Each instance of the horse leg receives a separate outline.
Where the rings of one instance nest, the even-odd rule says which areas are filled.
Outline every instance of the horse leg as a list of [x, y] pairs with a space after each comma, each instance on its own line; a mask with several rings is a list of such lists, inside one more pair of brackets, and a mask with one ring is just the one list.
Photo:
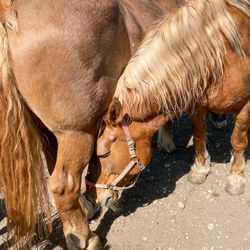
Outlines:
[[92, 250], [101, 249], [101, 245], [98, 238], [89, 228], [87, 219], [83, 211], [79, 201], [81, 186], [81, 181], [82, 173], [85, 167], [90, 160], [93, 151], [94, 143], [94, 136], [86, 133], [73, 131], [68, 131], [61, 134], [57, 135], [58, 147], [58, 151], [56, 165], [50, 180], [50, 186], [58, 212], [63, 222], [63, 229], [67, 244], [68, 249], [72, 250], [75, 249], [83, 249]]
[[207, 175], [209, 174], [210, 170], [210, 158], [209, 154], [206, 149], [205, 141], [206, 137], [206, 126], [205, 121], [206, 111], [204, 110], [200, 110], [195, 112], [191, 115], [191, 121], [193, 137], [195, 148], [195, 157], [194, 162], [188, 175], [188, 179], [191, 183], [195, 184], [199, 184], [204, 183]]
[[171, 130], [172, 126], [172, 121], [169, 121], [166, 123], [159, 129], [157, 141], [157, 145], [160, 150], [165, 151], [169, 153], [170, 153], [176, 150], [176, 147], [173, 141], [173, 138]]
[[250, 100], [238, 114], [234, 116], [234, 129], [231, 138], [231, 142], [234, 152], [232, 160], [231, 159], [232, 165], [230, 175], [227, 177], [225, 190], [232, 195], [238, 195], [243, 194], [246, 182], [244, 175], [244, 167], [245, 163], [244, 156], [244, 151], [248, 144], [247, 132], [250, 125]]

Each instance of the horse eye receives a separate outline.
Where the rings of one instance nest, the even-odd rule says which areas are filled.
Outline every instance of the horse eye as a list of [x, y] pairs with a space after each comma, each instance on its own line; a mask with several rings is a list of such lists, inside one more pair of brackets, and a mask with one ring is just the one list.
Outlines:
[[98, 155], [98, 157], [103, 158], [105, 158], [109, 156], [111, 152], [112, 151], [107, 151], [109, 152], [104, 153], [106, 154]]

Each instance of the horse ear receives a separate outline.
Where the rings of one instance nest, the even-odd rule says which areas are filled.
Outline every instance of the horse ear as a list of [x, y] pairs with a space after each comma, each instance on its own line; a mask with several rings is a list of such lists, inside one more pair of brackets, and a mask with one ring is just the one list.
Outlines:
[[108, 123], [112, 125], [112, 126], [116, 126], [117, 124], [121, 123], [122, 119], [123, 119], [122, 112], [122, 106], [120, 102], [117, 98], [114, 98], [111, 103], [110, 105], [105, 119], [106, 123]]
[[127, 113], [123, 116], [123, 120], [127, 123], [125, 124], [129, 125], [133, 122], [132, 121], [129, 115]]

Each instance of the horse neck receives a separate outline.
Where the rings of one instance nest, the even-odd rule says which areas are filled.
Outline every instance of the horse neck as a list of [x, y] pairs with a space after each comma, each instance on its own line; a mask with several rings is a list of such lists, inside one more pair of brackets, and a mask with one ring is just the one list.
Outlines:
[[146, 129], [148, 133], [152, 136], [160, 127], [170, 120], [175, 115], [171, 116], [170, 116], [166, 114], [158, 112], [158, 107], [156, 106], [149, 110], [146, 110], [146, 106], [143, 112], [138, 112], [137, 108], [133, 108], [129, 110], [124, 106], [122, 111], [123, 115], [128, 114], [133, 122], [138, 125], [138, 124], [142, 125], [141, 129]]
[[[132, 119], [143, 119], [165, 113], [170, 116], [177, 115], [182, 112], [194, 108], [202, 103], [204, 94], [208, 87], [213, 83], [219, 82], [223, 75], [224, 67], [223, 67], [226, 54], [225, 39], [240, 56], [244, 55], [241, 45], [239, 34], [227, 10], [224, 0], [209, 1], [201, 0], [194, 0], [179, 10], [170, 18], [163, 18], [161, 22], [146, 35], [142, 44], [132, 58], [118, 82], [115, 95], [124, 106], [129, 106], [128, 111], [131, 115]], [[189, 22], [185, 22], [186, 15], [190, 15], [194, 21]], [[244, 3], [240, 8], [245, 8]], [[205, 24], [208, 29], [203, 29]]]

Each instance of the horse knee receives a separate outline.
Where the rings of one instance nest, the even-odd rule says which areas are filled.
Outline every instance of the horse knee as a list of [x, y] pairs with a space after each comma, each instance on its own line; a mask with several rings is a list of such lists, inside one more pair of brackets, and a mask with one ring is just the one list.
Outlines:
[[234, 116], [234, 128], [233, 132], [231, 136], [231, 143], [234, 150], [240, 152], [240, 151], [244, 151], [248, 144], [248, 139], [247, 135], [248, 129], [250, 125], [250, 115], [249, 117], [250, 111], [250, 100], [249, 102], [241, 111], [241, 112]]
[[248, 144], [247, 133], [246, 131], [242, 132], [234, 131], [231, 137], [231, 144], [235, 152], [236, 151], [244, 151]]
[[80, 194], [81, 178], [84, 168], [89, 161], [93, 150], [94, 141], [93, 136], [85, 133], [71, 131], [63, 134], [57, 137], [58, 143], [58, 150], [56, 166], [51, 176], [50, 181], [50, 188], [53, 194], [58, 195], [64, 195], [70, 196], [72, 200], [78, 199]]
[[61, 172], [56, 174], [52, 174], [50, 181], [50, 189], [52, 193], [55, 200], [56, 204], [60, 204], [60, 208], [59, 208], [62, 212], [71, 210], [77, 206], [77, 208], [79, 203], [78, 201], [80, 194], [80, 185], [81, 183], [78, 177], [74, 177], [69, 173]]
[[66, 189], [64, 174], [62, 173], [57, 174], [53, 173], [50, 178], [49, 185], [50, 189], [54, 196], [55, 195], [63, 195], [65, 192], [65, 187]]

